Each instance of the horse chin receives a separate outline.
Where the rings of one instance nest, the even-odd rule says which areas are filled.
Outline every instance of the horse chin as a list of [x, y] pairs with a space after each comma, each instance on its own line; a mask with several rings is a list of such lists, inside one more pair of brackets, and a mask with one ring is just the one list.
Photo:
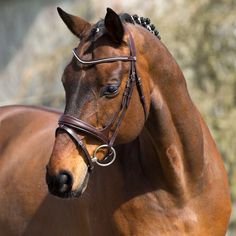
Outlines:
[[82, 195], [85, 191], [87, 187], [89, 179], [89, 172], [86, 173], [83, 183], [82, 184], [82, 185], [75, 190], [70, 192], [69, 197], [74, 198], [74, 197], [77, 198], [81, 197]]

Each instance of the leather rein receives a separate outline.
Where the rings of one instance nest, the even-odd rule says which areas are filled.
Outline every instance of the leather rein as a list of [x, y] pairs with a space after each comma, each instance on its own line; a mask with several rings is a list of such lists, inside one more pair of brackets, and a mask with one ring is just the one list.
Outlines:
[[[123, 56], [104, 58], [93, 60], [84, 60], [79, 57], [76, 53], [75, 49], [72, 50], [73, 54], [78, 61], [83, 65], [92, 65], [104, 63], [110, 63], [118, 61], [130, 62], [129, 76], [127, 80], [122, 99], [120, 109], [113, 117], [106, 127], [102, 129], [98, 129], [95, 127], [73, 116], [65, 114], [62, 115], [59, 120], [59, 126], [56, 131], [57, 136], [58, 130], [62, 130], [66, 132], [72, 139], [76, 143], [77, 149], [81, 148], [84, 154], [89, 172], [94, 168], [94, 162], [101, 166], [107, 166], [111, 164], [115, 161], [116, 155], [115, 149], [113, 147], [118, 131], [124, 117], [130, 101], [133, 91], [135, 83], [139, 94], [141, 103], [143, 107], [145, 118], [147, 118], [147, 114], [144, 94], [140, 77], [138, 77], [136, 67], [136, 53], [134, 41], [132, 35], [128, 30], [129, 36], [128, 40], [130, 51], [130, 56]], [[82, 140], [85, 137], [77, 133], [81, 132], [92, 136], [100, 141], [104, 144], [96, 148], [92, 157], [90, 155], [85, 145]], [[103, 160], [99, 160], [96, 155], [100, 149], [104, 149], [106, 147], [107, 151]], [[109, 134], [112, 128], [113, 127], [115, 128], [110, 138]]]

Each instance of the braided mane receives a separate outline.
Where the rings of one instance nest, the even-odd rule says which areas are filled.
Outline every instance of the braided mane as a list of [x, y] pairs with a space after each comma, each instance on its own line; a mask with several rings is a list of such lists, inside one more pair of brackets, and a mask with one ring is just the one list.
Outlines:
[[[131, 15], [127, 13], [121, 13], [123, 14], [119, 14], [121, 21], [126, 22], [133, 24], [137, 24], [140, 25], [146, 29], [153, 34], [160, 40], [161, 38], [159, 31], [157, 29], [154, 24], [152, 24], [150, 19], [148, 18], [143, 17], [139, 17], [139, 16], [135, 14], [136, 15]], [[94, 27], [91, 31], [91, 36], [93, 36], [97, 34], [98, 32], [103, 30], [104, 28], [104, 19], [102, 19], [96, 23]]]
[[156, 25], [152, 24], [150, 19], [149, 18], [141, 17], [137, 16], [139, 15], [132, 15], [132, 16], [126, 13], [124, 13], [119, 15], [121, 19], [122, 20], [130, 23], [135, 24], [135, 23], [140, 25], [145, 28], [150, 32], [155, 35], [158, 39], [161, 39], [160, 33], [159, 32], [155, 26]]

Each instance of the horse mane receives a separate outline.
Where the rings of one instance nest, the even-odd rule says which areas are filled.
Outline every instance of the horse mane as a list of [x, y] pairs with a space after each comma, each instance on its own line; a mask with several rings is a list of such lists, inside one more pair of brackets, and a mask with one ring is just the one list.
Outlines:
[[[131, 15], [127, 13], [120, 13], [119, 16], [122, 22], [125, 22], [133, 24], [137, 24], [143, 27], [153, 34], [160, 40], [161, 40], [160, 32], [158, 30], [155, 25], [151, 22], [150, 18], [140, 17], [137, 14]], [[97, 33], [99, 29], [101, 32], [104, 27], [104, 19], [102, 19], [98, 21], [92, 29], [90, 33], [90, 36], [94, 36]]]
[[150, 18], [140, 17], [137, 14], [131, 15], [127, 13], [122, 13], [124, 14], [120, 14], [119, 16], [121, 20], [129, 23], [141, 25], [143, 27], [153, 34], [160, 40], [161, 38], [160, 33], [157, 29], [155, 25], [151, 22]]

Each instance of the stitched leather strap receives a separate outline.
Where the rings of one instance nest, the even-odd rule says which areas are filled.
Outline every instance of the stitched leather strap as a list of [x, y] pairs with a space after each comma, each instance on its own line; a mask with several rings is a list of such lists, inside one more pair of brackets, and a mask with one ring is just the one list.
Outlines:
[[92, 171], [94, 167], [92, 160], [87, 150], [87, 149], [79, 135], [75, 132], [74, 131], [74, 130], [70, 128], [65, 125], [62, 125], [62, 124], [57, 128], [56, 133], [57, 135], [58, 130], [62, 130], [66, 131], [75, 142], [78, 149], [80, 147], [82, 150], [85, 156], [89, 172], [90, 171]]
[[65, 115], [65, 114], [61, 116], [58, 123], [60, 124], [58, 125], [64, 125], [75, 129], [82, 132], [87, 133], [93, 136], [103, 142], [107, 144], [109, 142], [109, 138], [105, 135], [104, 136], [103, 130], [96, 129], [96, 128], [85, 122], [73, 116], [67, 115]]
[[75, 47], [72, 51], [72, 52], [75, 57], [81, 64], [86, 65], [92, 65], [104, 63], [109, 63], [119, 61], [136, 61], [136, 57], [132, 56], [120, 56], [116, 57], [104, 58], [93, 60], [84, 60], [79, 57], [76, 52], [76, 48]]

